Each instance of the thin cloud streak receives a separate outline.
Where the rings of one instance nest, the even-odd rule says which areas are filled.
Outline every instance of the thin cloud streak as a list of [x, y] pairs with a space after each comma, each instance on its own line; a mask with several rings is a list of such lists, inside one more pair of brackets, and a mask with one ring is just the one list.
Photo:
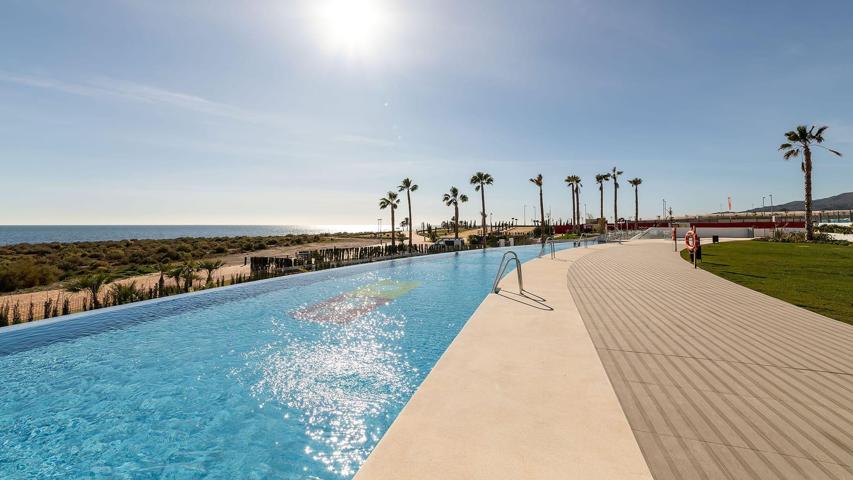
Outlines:
[[187, 93], [168, 90], [153, 86], [103, 77], [86, 83], [73, 83], [50, 78], [0, 73], [0, 82], [35, 88], [45, 89], [68, 94], [93, 98], [107, 98], [167, 106], [188, 111], [253, 123], [269, 123], [277, 120], [276, 116], [248, 110]]

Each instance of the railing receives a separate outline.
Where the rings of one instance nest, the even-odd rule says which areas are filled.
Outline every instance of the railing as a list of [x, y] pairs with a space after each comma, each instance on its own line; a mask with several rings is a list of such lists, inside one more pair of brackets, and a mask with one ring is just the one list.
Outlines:
[[514, 251], [508, 251], [502, 257], [498, 271], [493, 284], [492, 291], [494, 293], [499, 293], [501, 288], [497, 286], [499, 282], [509, 265], [509, 261], [515, 260], [518, 281], [519, 289], [519, 294], [523, 295], [524, 291], [521, 263], [517, 255]]
[[543, 244], [540, 252], [539, 257], [543, 256], [545, 252], [546, 245], [550, 245], [550, 253], [551, 259], [555, 259], [555, 241], [553, 236], [551, 236], [546, 238], [545, 242]]

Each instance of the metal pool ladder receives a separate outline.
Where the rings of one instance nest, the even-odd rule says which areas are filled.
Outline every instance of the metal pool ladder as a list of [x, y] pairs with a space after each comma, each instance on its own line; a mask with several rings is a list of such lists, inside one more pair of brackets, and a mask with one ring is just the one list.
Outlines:
[[551, 259], [555, 259], [555, 244], [554, 237], [552, 236], [546, 239], [544, 244], [542, 244], [542, 247], [539, 256], [541, 257], [545, 252], [545, 248], [546, 244], [551, 246], [550, 247], [550, 255]]
[[519, 287], [519, 293], [523, 295], [524, 290], [521, 263], [517, 255], [514, 251], [508, 251], [503, 256], [496, 276], [493, 284], [492, 291], [494, 293], [499, 293], [500, 289], [498, 286], [499, 282], [509, 265], [510, 261], [515, 261]]

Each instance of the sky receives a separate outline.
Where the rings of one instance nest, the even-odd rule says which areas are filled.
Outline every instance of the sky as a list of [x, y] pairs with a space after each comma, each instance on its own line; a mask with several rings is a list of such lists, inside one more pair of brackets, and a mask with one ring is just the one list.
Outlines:
[[[545, 207], [555, 219], [570, 217], [570, 194], [563, 180], [570, 173], [583, 177], [582, 202], [590, 215], [597, 214], [600, 200], [593, 176], [616, 167], [624, 172], [619, 191], [619, 216], [633, 214], [633, 193], [626, 180], [640, 176], [640, 216], [654, 218], [666, 200], [676, 215], [719, 211], [731, 196], [735, 211], [761, 206], [762, 196], [780, 203], [803, 198], [799, 162], [785, 162], [777, 149], [785, 132], [800, 124], [829, 125], [826, 144], [847, 154], [842, 159], [815, 153], [814, 196], [819, 198], [853, 190], [853, 1], [801, 1], [614, 0], [539, 2], [496, 0], [349, 0], [273, 1], [0, 0], [0, 224], [370, 224], [389, 213], [378, 209], [378, 199], [409, 176], [421, 187], [413, 196], [414, 221], [438, 222], [453, 215], [440, 198], [453, 185], [472, 197], [461, 209], [461, 218], [478, 219], [479, 196], [468, 183], [473, 172], [486, 171], [496, 179], [486, 192], [486, 211], [497, 219], [531, 217], [539, 194], [528, 178], [543, 174]], [[613, 184], [605, 188], [605, 213], [612, 216]]]

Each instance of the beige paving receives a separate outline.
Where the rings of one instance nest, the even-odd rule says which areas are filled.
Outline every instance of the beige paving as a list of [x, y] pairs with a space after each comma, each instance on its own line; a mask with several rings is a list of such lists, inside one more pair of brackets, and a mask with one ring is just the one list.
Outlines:
[[406, 479], [651, 479], [650, 473], [596, 351], [567, 289], [566, 274], [571, 264], [593, 251], [592, 247], [561, 252], [557, 260], [541, 259], [523, 264], [526, 290], [545, 299], [540, 302], [516, 295], [514, 273], [504, 279], [502, 295], [491, 295], [483, 302], [425, 380], [357, 474], [356, 480]]
[[635, 435], [655, 479], [853, 479], [853, 327], [794, 306], [737, 285], [702, 270], [694, 270], [673, 252], [671, 242], [630, 242], [621, 247], [598, 251], [578, 259], [569, 270], [569, 287], [612, 382]]

